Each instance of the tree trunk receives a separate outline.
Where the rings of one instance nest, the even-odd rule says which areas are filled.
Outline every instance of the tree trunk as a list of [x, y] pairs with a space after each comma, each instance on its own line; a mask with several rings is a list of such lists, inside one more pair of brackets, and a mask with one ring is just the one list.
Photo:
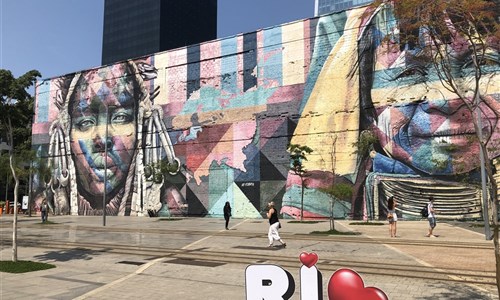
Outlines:
[[15, 181], [14, 192], [14, 212], [13, 223], [12, 258], [12, 262], [17, 262], [17, 211], [18, 195], [19, 179], [16, 173], [14, 165], [14, 155], [13, 130], [11, 122], [10, 117], [8, 117], [8, 122], [7, 126], [8, 136], [10, 146], [9, 155], [10, 166], [14, 181]]
[[[491, 200], [491, 211], [492, 224], [494, 228], [493, 231], [493, 239], [495, 255], [496, 274], [497, 292], [500, 297], [500, 250], [499, 239], [498, 216], [498, 202], [497, 185], [493, 178], [493, 174], [490, 186], [491, 190], [492, 189], [490, 198]], [[491, 237], [487, 237], [488, 239]]]
[[496, 269], [496, 275], [497, 291], [499, 296], [500, 294], [500, 252], [499, 237], [499, 233], [497, 211], [497, 204], [493, 204], [491, 209], [494, 209], [493, 219], [494, 231], [493, 238], [495, 255]]
[[[488, 158], [488, 154], [486, 146], [481, 142], [480, 145], [480, 151], [482, 151], [485, 158], [487, 162], [484, 164], [488, 179], [489, 183], [489, 199], [485, 199], [482, 201], [490, 201], [491, 205], [491, 213], [492, 223], [494, 227], [493, 234], [493, 239], [495, 255], [495, 263], [497, 290], [499, 297], [500, 295], [500, 252], [498, 222], [498, 200], [497, 185], [495, 179], [493, 175], [493, 168], [491, 162]], [[485, 223], [489, 221], [486, 217]], [[490, 239], [492, 238], [487, 236], [486, 239]]]
[[[495, 263], [497, 290], [499, 297], [500, 295], [500, 247], [499, 243], [498, 212], [498, 201], [497, 186], [492, 176], [490, 176], [489, 168], [486, 168], [488, 172], [488, 177], [491, 181], [490, 185], [491, 193], [490, 197], [491, 201], [490, 200], [491, 206], [491, 219], [493, 227], [494, 227], [493, 232], [493, 239], [495, 255]], [[485, 238], [490, 239], [490, 236]], [[486, 222], [490, 222], [487, 219]]]
[[14, 191], [14, 206], [13, 225], [12, 246], [12, 261], [16, 263], [18, 259], [17, 254], [17, 223], [18, 201], [18, 196], [19, 178], [18, 178], [14, 168], [13, 167], [13, 158], [11, 154], [11, 168], [15, 182]]
[[303, 207], [304, 191], [304, 180], [302, 176], [301, 177], [301, 205], [300, 220], [302, 223], [303, 219]]
[[330, 214], [330, 231], [334, 231], [335, 230], [334, 217], [334, 207], [335, 201], [332, 197], [331, 202], [332, 200], [330, 208], [331, 209]]

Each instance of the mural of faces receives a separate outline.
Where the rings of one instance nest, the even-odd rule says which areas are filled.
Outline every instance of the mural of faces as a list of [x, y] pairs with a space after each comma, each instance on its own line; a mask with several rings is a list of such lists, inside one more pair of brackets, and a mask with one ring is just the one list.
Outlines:
[[[322, 191], [334, 182], [345, 184], [353, 188], [352, 198], [343, 200], [332, 210], [336, 217], [363, 217], [368, 201], [367, 179], [380, 173], [415, 178], [419, 175], [432, 186], [438, 180], [451, 180], [449, 175], [475, 173], [479, 149], [471, 113], [462, 100], [443, 86], [433, 65], [423, 62], [425, 44], [402, 48], [398, 41], [397, 23], [389, 11], [376, 10], [368, 19], [364, 19], [366, 7], [359, 8], [220, 40], [159, 53], [133, 61], [123, 62], [45, 81], [37, 86], [37, 112], [33, 132], [42, 157], [45, 150], [52, 166], [58, 166], [57, 182], [51, 183], [56, 201], [65, 202], [72, 214], [95, 215], [102, 213], [103, 194], [107, 195], [106, 213], [120, 215], [144, 215], [152, 210], [160, 216], [179, 215], [217, 216], [226, 202], [230, 203], [237, 217], [258, 218], [268, 202], [274, 201], [281, 214], [298, 217], [303, 204], [305, 217], [318, 218], [331, 216], [331, 196]], [[483, 60], [483, 77], [480, 83], [482, 130], [488, 138], [489, 158], [500, 156], [500, 112], [500, 71], [497, 47], [491, 46]], [[468, 45], [457, 39], [451, 46], [452, 70], [469, 101], [472, 101], [473, 72]], [[289, 170], [288, 143], [306, 145], [313, 149], [304, 165], [310, 173], [305, 182], [304, 204], [301, 200], [303, 182]], [[378, 140], [373, 158], [357, 152], [355, 145], [362, 132], [376, 132]], [[162, 162], [175, 166], [178, 170], [162, 170]]]
[[[479, 145], [472, 120], [474, 116], [465, 103], [454, 93], [446, 89], [440, 80], [435, 67], [427, 61], [421, 59], [425, 54], [423, 48], [410, 49], [406, 48], [400, 49], [399, 44], [382, 42], [375, 52], [374, 63], [375, 67], [371, 97], [376, 109], [377, 120], [374, 125], [382, 147], [389, 156], [427, 174], [444, 175], [465, 173], [475, 169], [479, 162]], [[500, 154], [499, 140], [500, 130], [498, 123], [500, 111], [499, 97], [500, 87], [496, 83], [500, 82], [500, 68], [497, 49], [490, 48], [484, 59], [484, 73], [480, 85], [480, 93], [485, 101], [480, 104], [483, 136], [491, 136], [487, 143], [490, 159]], [[456, 41], [449, 49], [452, 71], [460, 86], [464, 90], [469, 102], [473, 104], [474, 73], [470, 50], [462, 41]]]
[[[71, 131], [71, 147], [77, 172], [78, 189], [90, 202], [105, 191], [112, 197], [114, 193], [123, 186], [133, 159], [136, 140], [136, 98], [139, 88], [137, 82], [134, 77], [129, 75], [131, 71], [126, 64], [119, 64], [83, 73], [70, 97]], [[99, 201], [90, 204], [96, 209], [103, 205]], [[105, 170], [107, 178], [106, 188], [104, 186]], [[105, 150], [105, 143], [107, 143], [107, 161]]]

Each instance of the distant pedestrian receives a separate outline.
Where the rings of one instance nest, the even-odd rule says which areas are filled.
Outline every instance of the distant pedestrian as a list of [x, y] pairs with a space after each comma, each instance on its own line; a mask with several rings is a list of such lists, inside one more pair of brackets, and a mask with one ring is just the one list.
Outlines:
[[231, 215], [232, 217], [231, 210], [230, 202], [226, 201], [223, 211], [224, 211], [225, 225], [225, 229], [228, 230], [229, 230], [228, 226]]
[[286, 247], [286, 243], [280, 238], [278, 230], [281, 228], [280, 222], [279, 222], [277, 210], [275, 208], [274, 201], [273, 203], [272, 201], [268, 203], [268, 207], [269, 209], [267, 213], [267, 217], [269, 220], [270, 225], [268, 233], [269, 245], [269, 247], [272, 247], [275, 240], [279, 240], [283, 246], [284, 247]]
[[428, 234], [425, 236], [430, 237], [435, 237], [437, 236], [433, 235], [433, 229], [435, 228], [436, 224], [436, 219], [435, 217], [436, 211], [434, 208], [434, 200], [433, 196], [429, 196], [429, 201], [427, 205], [428, 215], [429, 227]]
[[387, 218], [389, 222], [389, 232], [391, 237], [396, 237], [397, 223], [398, 220], [396, 212], [396, 202], [393, 196], [390, 196], [388, 200], [388, 209]]
[[41, 215], [42, 221], [43, 223], [47, 221], [48, 219], [48, 213], [49, 207], [46, 199], [45, 198], [42, 202], [41, 207]]

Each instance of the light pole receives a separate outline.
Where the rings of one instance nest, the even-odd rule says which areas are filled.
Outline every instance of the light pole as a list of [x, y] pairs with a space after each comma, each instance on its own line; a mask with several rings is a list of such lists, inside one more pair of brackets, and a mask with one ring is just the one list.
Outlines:
[[108, 134], [109, 112], [109, 107], [115, 107], [112, 105], [106, 105], [106, 118], [104, 146], [104, 177], [103, 198], [103, 226], [106, 226], [106, 214], [107, 182], [107, 173], [108, 165], [107, 167], [108, 155]]

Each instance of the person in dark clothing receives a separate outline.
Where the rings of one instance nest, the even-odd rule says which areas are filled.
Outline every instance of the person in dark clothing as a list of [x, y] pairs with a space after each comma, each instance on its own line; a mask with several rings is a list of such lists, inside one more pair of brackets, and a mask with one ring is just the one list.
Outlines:
[[224, 210], [225, 225], [225, 229], [228, 230], [229, 230], [228, 226], [231, 215], [231, 207], [229, 202], [227, 201], [225, 204], [223, 211]]
[[278, 217], [277, 210], [275, 209], [274, 202], [270, 202], [269, 201], [268, 206], [269, 209], [267, 213], [267, 217], [269, 220], [270, 225], [268, 233], [269, 243], [269, 247], [272, 247], [275, 240], [279, 240], [283, 246], [284, 247], [286, 247], [286, 243], [280, 238], [278, 230], [281, 226]]
[[48, 219], [48, 213], [49, 209], [48, 204], [46, 199], [44, 199], [41, 205], [40, 211], [41, 209], [41, 215], [42, 221], [43, 223], [47, 221]]

